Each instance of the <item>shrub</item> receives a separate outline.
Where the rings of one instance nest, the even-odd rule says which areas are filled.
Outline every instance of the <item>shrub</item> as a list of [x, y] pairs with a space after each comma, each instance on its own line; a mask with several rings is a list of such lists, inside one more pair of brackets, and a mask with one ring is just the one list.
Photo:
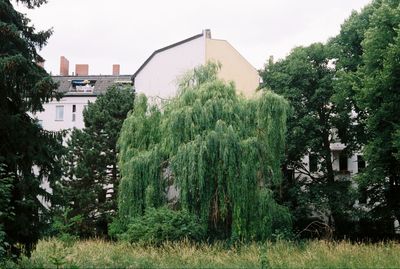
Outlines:
[[197, 241], [202, 240], [206, 234], [206, 230], [205, 226], [201, 225], [195, 217], [186, 211], [176, 211], [169, 209], [166, 207], [162, 207], [157, 209], [153, 208], [147, 209], [144, 215], [139, 217], [133, 218], [129, 224], [127, 231], [120, 236], [120, 239], [126, 240], [132, 243], [137, 242], [141, 243], [158, 245], [166, 241], [179, 241], [185, 239]]
[[113, 218], [112, 222], [108, 225], [108, 235], [113, 239], [118, 239], [120, 235], [121, 235], [127, 231], [127, 227], [126, 223], [122, 222], [120, 218], [116, 217], [117, 218]]
[[53, 217], [53, 221], [51, 227], [50, 233], [55, 236], [59, 239], [66, 244], [71, 244], [79, 238], [76, 233], [77, 227], [82, 221], [82, 216], [78, 215], [70, 217], [71, 208], [67, 207], [59, 210]]
[[3, 228], [1, 224], [0, 227], [0, 262], [4, 260], [6, 252], [7, 241], [6, 243], [5, 239], [5, 231], [4, 233]]

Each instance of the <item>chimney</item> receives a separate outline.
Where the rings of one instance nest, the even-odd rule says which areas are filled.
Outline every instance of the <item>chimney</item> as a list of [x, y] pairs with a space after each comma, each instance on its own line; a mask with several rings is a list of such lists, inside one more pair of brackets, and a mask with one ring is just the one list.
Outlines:
[[118, 64], [113, 64], [112, 69], [112, 75], [115, 76], [119, 76], [120, 74], [120, 65]]
[[60, 59], [60, 75], [63, 76], [68, 76], [69, 74], [69, 61], [63, 56], [61, 56]]
[[205, 37], [206, 38], [211, 39], [211, 30], [209, 29], [205, 29], [204, 31], [203, 29], [203, 34]]
[[76, 76], [88, 76], [89, 70], [89, 65], [87, 64], [76, 64], [75, 67], [75, 72]]

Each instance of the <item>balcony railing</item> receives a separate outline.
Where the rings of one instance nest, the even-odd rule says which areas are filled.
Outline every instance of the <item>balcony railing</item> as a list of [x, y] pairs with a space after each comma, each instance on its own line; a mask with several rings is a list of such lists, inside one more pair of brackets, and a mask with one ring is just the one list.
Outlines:
[[335, 180], [338, 181], [347, 181], [351, 179], [351, 172], [346, 170], [341, 170], [343, 171], [334, 171]]

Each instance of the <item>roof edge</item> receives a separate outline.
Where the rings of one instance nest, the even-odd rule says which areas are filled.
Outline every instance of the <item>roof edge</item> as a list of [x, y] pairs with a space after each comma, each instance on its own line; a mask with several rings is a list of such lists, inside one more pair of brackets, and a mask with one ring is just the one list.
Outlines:
[[105, 78], [111, 78], [116, 77], [114, 78], [123, 77], [128, 77], [133, 76], [130, 74], [124, 74], [120, 75], [66, 75], [68, 76], [60, 75], [51, 75], [52, 78], [78, 78], [76, 79], [83, 78], [100, 77], [100, 78], [104, 77]]
[[172, 48], [188, 42], [193, 40], [205, 36], [203, 35], [205, 34], [201, 33], [178, 42], [172, 44], [154, 51], [131, 77], [132, 81], [134, 81], [134, 80], [137, 75], [148, 63], [155, 55], [161, 52]]

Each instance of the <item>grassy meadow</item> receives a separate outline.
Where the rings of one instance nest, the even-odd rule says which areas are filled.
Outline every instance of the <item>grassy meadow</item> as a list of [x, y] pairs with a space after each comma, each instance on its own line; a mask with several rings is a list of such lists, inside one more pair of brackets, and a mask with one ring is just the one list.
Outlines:
[[356, 244], [348, 242], [312, 241], [298, 243], [283, 241], [261, 245], [255, 243], [228, 248], [221, 244], [196, 244], [188, 242], [172, 243], [167, 243], [159, 247], [149, 247], [118, 242], [109, 242], [98, 240], [79, 241], [68, 246], [55, 239], [41, 240], [32, 254], [31, 258], [23, 257], [18, 264], [23, 268], [400, 268], [400, 243], [391, 242], [374, 244]]

